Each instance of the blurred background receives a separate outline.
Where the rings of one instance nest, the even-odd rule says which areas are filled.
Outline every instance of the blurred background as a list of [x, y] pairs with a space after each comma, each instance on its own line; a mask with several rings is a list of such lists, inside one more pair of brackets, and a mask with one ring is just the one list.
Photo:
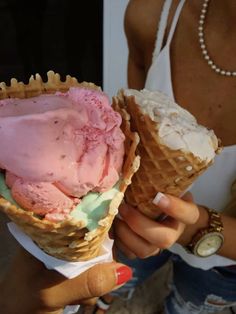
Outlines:
[[[84, 1], [70, 0], [0, 0], [0, 27], [1, 31], [0, 54], [0, 82], [5, 81], [8, 85], [12, 76], [26, 83], [32, 74], [39, 73], [45, 81], [47, 71], [52, 70], [61, 74], [63, 80], [67, 74], [75, 77], [80, 81], [89, 81], [101, 86], [106, 93], [111, 97], [116, 94], [119, 89], [126, 86], [126, 72], [128, 51], [123, 28], [124, 11], [129, 0], [88, 0]], [[167, 290], [165, 283], [166, 276], [160, 276], [159, 272], [148, 280], [146, 284], [139, 287], [131, 300], [127, 301], [117, 299], [109, 310], [109, 314], [153, 314], [159, 311], [160, 303], [152, 300], [163, 300]], [[8, 231], [7, 226], [8, 218], [0, 211], [0, 280], [5, 272], [17, 248], [16, 242]], [[170, 273], [170, 265], [166, 265], [163, 273]]]
[[61, 74], [63, 78], [67, 74], [79, 77], [80, 80], [84, 80], [91, 81], [102, 86], [102, 79], [103, 11], [103, 0], [98, 0], [86, 1], [68, 0], [0, 0], [0, 25], [1, 31], [0, 66], [0, 81], [7, 81], [13, 76], [23, 81], [27, 81], [30, 75], [39, 72], [44, 78], [47, 71], [51, 69]]
[[85, 1], [69, 0], [0, 0], [0, 22], [1, 34], [0, 57], [0, 81], [9, 82], [10, 78], [14, 77], [26, 83], [31, 74], [40, 73], [45, 80], [47, 70], [53, 70], [61, 74], [62, 78], [67, 74], [77, 77], [79, 81], [90, 81], [102, 87], [110, 96], [126, 84], [126, 71], [127, 49], [123, 29], [123, 13], [129, 0], [89, 0]]

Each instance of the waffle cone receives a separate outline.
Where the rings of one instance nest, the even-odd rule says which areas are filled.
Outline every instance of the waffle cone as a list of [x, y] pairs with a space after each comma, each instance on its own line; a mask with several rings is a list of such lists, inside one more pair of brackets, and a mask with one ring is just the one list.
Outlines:
[[[112, 200], [107, 211], [107, 216], [99, 221], [97, 228], [89, 232], [83, 222], [72, 219], [56, 223], [44, 219], [40, 219], [32, 212], [24, 210], [15, 206], [3, 198], [0, 198], [0, 209], [8, 215], [10, 219], [14, 222], [43, 250], [51, 256], [69, 261], [84, 261], [98, 256], [100, 251], [101, 245], [105, 238], [112, 223], [118, 207], [123, 199], [126, 188], [131, 183], [131, 179], [139, 164], [139, 158], [135, 154], [136, 149], [138, 142], [138, 135], [130, 131], [128, 118], [128, 114], [122, 109], [123, 120], [122, 125], [126, 138], [125, 145], [125, 157], [119, 191]], [[11, 80], [11, 85], [7, 87], [5, 83], [0, 83], [0, 99], [12, 97], [23, 98], [27, 98], [39, 95], [45, 93], [53, 93], [57, 91], [65, 92], [72, 86], [84, 87], [92, 89], [101, 90], [98, 86], [86, 82], [80, 83], [74, 78], [67, 76], [64, 82], [60, 81], [60, 76], [52, 71], [48, 71], [48, 81], [44, 83], [38, 73], [34, 78], [32, 75], [27, 85], [14, 79]]]
[[126, 201], [133, 206], [137, 207], [143, 213], [151, 218], [155, 219], [161, 214], [152, 202], [158, 191], [176, 196], [181, 196], [191, 185], [197, 178], [204, 171], [210, 166], [212, 162], [203, 161], [191, 153], [187, 153], [181, 150], [173, 150], [162, 144], [158, 132], [159, 126], [157, 122], [152, 121], [148, 115], [143, 113], [140, 107], [135, 101], [134, 96], [125, 96], [121, 90], [116, 97], [116, 102], [120, 107], [125, 109], [130, 115], [131, 130], [137, 132], [140, 137], [140, 142], [137, 149], [137, 153], [141, 158], [141, 163], [139, 169], [133, 176], [132, 183], [127, 190], [125, 196]]

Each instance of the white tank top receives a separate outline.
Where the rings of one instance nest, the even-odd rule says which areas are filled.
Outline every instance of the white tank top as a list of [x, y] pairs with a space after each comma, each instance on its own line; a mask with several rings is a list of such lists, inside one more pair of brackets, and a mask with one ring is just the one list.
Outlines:
[[[216, 157], [214, 164], [200, 177], [196, 181], [191, 189], [196, 203], [201, 204], [219, 211], [223, 210], [231, 198], [231, 187], [236, 177], [236, 145], [232, 145], [224, 148], [222, 153]], [[153, 54], [152, 64], [149, 69], [146, 81], [145, 88], [152, 90], [157, 90], [166, 94], [174, 99], [171, 75], [170, 50], [170, 46], [181, 11], [186, 0], [180, 0], [179, 4], [176, 10], [170, 29], [165, 46], [162, 47], [169, 11], [173, 0], [166, 0], [164, 3], [159, 25], [154, 53]], [[218, 266], [227, 266], [236, 264], [236, 261], [216, 255], [206, 258], [199, 258], [186, 252], [184, 248], [177, 244], [175, 244], [170, 250], [179, 255], [189, 264], [195, 267], [206, 269]]]

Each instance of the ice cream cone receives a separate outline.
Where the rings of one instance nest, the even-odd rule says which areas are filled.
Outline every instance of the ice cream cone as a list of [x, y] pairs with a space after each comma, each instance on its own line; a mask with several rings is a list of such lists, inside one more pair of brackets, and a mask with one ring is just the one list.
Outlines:
[[[114, 100], [120, 108], [124, 108], [130, 114], [131, 130], [137, 132], [140, 137], [140, 142], [138, 146], [137, 151], [141, 158], [141, 163], [139, 169], [133, 176], [132, 183], [128, 188], [125, 195], [126, 201], [133, 206], [137, 207], [141, 212], [150, 217], [156, 219], [161, 213], [152, 202], [158, 191], [176, 196], [181, 196], [192, 184], [197, 178], [204, 171], [212, 164], [213, 160], [209, 161], [203, 160], [191, 153], [186, 152], [180, 149], [174, 150], [163, 144], [159, 135], [159, 124], [151, 119], [149, 115], [143, 112], [141, 108], [136, 102], [134, 96], [125, 96], [122, 90]], [[217, 145], [215, 152], [220, 151]]]
[[[95, 257], [99, 254], [102, 243], [107, 235], [118, 208], [124, 196], [124, 192], [129, 184], [134, 173], [138, 169], [139, 163], [139, 158], [135, 153], [139, 138], [137, 134], [130, 131], [129, 126], [128, 116], [123, 109], [123, 129], [126, 137], [125, 148], [125, 157], [122, 174], [120, 181], [119, 190], [110, 203], [107, 213], [107, 216], [98, 222], [98, 227], [92, 231], [88, 231], [84, 222], [73, 219], [69, 219], [61, 222], [54, 222], [41, 218], [32, 212], [24, 210], [12, 204], [3, 198], [0, 198], [0, 209], [6, 213], [10, 218], [14, 222], [43, 250], [50, 255], [64, 260], [73, 261], [84, 261]], [[31, 76], [28, 84], [24, 84], [14, 79], [11, 80], [11, 85], [7, 86], [4, 82], [0, 84], [0, 99], [15, 97], [18, 98], [27, 98], [39, 95], [45, 93], [53, 93], [57, 91], [65, 92], [72, 86], [85, 87], [91, 89], [100, 89], [99, 87], [91, 83], [84, 82], [80, 83], [74, 78], [67, 76], [64, 82], [60, 81], [60, 76], [52, 71], [48, 72], [48, 81], [44, 83], [37, 73], [35, 77]]]

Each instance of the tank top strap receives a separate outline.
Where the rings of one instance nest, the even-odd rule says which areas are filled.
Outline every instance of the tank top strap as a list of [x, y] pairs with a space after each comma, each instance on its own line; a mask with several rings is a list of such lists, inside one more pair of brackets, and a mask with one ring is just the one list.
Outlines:
[[156, 40], [155, 48], [153, 54], [153, 62], [155, 59], [159, 54], [163, 45], [163, 41], [165, 32], [166, 29], [169, 12], [172, 2], [172, 0], [165, 0], [162, 10], [162, 11], [159, 23], [157, 35]]
[[172, 22], [170, 30], [168, 36], [166, 45], [169, 46], [173, 37], [176, 27], [181, 11], [185, 2], [185, 0], [180, 0], [179, 4], [178, 5]]

